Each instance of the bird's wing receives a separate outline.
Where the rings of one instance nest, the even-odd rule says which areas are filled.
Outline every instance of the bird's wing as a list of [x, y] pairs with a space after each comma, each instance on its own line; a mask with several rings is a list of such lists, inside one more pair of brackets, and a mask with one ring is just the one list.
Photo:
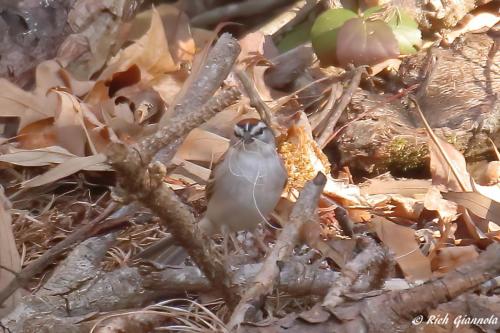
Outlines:
[[219, 159], [218, 161], [214, 163], [208, 180], [205, 189], [205, 194], [207, 202], [210, 200], [214, 191], [215, 186], [215, 172], [217, 168], [225, 158], [227, 154], [227, 151], [223, 153], [223, 154]]

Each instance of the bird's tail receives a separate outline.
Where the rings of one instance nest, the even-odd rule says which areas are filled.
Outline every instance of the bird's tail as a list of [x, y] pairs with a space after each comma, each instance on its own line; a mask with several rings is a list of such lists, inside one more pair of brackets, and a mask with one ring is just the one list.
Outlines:
[[[187, 251], [181, 246], [177, 244], [171, 235], [167, 235], [166, 237], [153, 244], [137, 255], [134, 259], [147, 259], [163, 265], [179, 265], [183, 263], [188, 256]], [[214, 225], [207, 217], [203, 217], [197, 224], [198, 229], [209, 236], [213, 235], [217, 229]]]

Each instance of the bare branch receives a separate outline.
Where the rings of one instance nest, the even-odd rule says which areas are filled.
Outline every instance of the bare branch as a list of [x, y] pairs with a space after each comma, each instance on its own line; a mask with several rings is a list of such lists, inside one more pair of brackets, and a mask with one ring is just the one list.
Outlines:
[[220, 22], [229, 20], [238, 17], [248, 17], [253, 15], [266, 13], [270, 10], [293, 1], [294, 0], [249, 0], [239, 3], [233, 3], [210, 10], [196, 16], [191, 21], [192, 26], [209, 26]]
[[235, 69], [235, 73], [242, 84], [247, 94], [250, 99], [251, 104], [257, 111], [262, 119], [270, 129], [272, 129], [274, 135], [277, 136], [278, 132], [274, 129], [273, 124], [273, 116], [271, 110], [267, 104], [263, 101], [251, 80], [245, 72], [239, 69]]
[[[162, 148], [183, 138], [193, 129], [214, 115], [219, 110], [220, 104], [201, 107], [208, 94], [213, 94], [230, 70], [240, 50], [238, 42], [228, 34], [223, 34], [209, 53], [207, 59], [193, 85], [192, 89], [200, 88], [202, 96], [198, 96], [196, 91], [188, 91], [182, 99], [187, 103], [176, 105], [175, 112], [166, 125], [155, 134], [144, 140], [138, 145], [139, 149], [128, 148], [124, 145], [116, 144], [109, 149], [108, 156], [109, 160], [117, 172], [119, 185], [124, 189], [128, 199], [137, 200], [155, 213], [168, 228], [178, 243], [182, 245], [211, 282], [214, 287], [221, 291], [230, 308], [238, 302], [238, 295], [231, 288], [231, 274], [226, 268], [220, 254], [216, 250], [210, 239], [195, 227], [196, 219], [189, 209], [163, 181], [166, 171], [165, 166], [158, 162], [146, 166], [155, 154]], [[217, 82], [207, 89], [201, 84], [212, 78]], [[233, 98], [228, 99], [234, 101], [234, 97], [238, 96], [237, 91], [233, 89], [224, 92]]]
[[346, 292], [350, 290], [354, 283], [360, 276], [365, 271], [377, 263], [382, 263], [385, 259], [385, 251], [378, 245], [377, 245], [373, 239], [367, 237], [363, 239], [365, 247], [362, 252], [357, 255], [354, 260], [347, 263], [341, 273], [341, 277], [335, 280], [329, 290], [327, 295], [326, 295], [322, 305], [328, 309], [333, 310], [338, 305], [344, 302], [343, 298], [341, 296]]
[[332, 109], [331, 114], [328, 119], [328, 123], [325, 129], [321, 134], [317, 141], [321, 147], [325, 147], [329, 143], [331, 135], [342, 113], [346, 108], [350, 102], [353, 95], [356, 90], [359, 86], [362, 74], [366, 71], [364, 67], [359, 67], [354, 69], [352, 78], [350, 83], [346, 90], [343, 93], [341, 97], [334, 105]]
[[90, 236], [93, 229], [116, 209], [117, 205], [112, 203], [98, 216], [94, 219], [86, 223], [63, 240], [43, 253], [43, 254], [23, 269], [16, 276], [4, 289], [0, 291], [0, 305], [14, 292], [20, 287], [24, 287], [35, 275], [41, 272], [50, 265], [53, 264], [56, 258], [71, 247], [75, 246]]
[[316, 217], [316, 210], [321, 193], [326, 182], [326, 178], [324, 174], [318, 173], [316, 177], [305, 185], [292, 211], [289, 223], [284, 227], [273, 248], [266, 258], [261, 269], [255, 278], [252, 285], [247, 289], [240, 302], [233, 312], [229, 321], [228, 326], [230, 330], [240, 325], [246, 318], [251, 313], [256, 311], [262, 298], [271, 292], [275, 281], [279, 274], [278, 262], [282, 261], [290, 255], [299, 238], [299, 233], [303, 223]]

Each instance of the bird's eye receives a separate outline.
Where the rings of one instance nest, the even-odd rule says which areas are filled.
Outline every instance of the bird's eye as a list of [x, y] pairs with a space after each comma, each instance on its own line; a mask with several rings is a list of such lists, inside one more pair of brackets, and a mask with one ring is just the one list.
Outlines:
[[255, 134], [257, 136], [259, 136], [263, 134], [264, 130], [264, 128], [259, 128]]

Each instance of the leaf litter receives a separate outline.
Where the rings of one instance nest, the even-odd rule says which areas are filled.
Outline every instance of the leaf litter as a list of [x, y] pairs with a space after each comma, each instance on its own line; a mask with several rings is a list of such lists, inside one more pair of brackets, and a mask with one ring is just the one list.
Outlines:
[[[90, 218], [101, 212], [111, 200], [105, 178], [112, 172], [104, 155], [109, 142], [134, 143], [155, 130], [182, 93], [189, 76], [186, 64], [191, 65], [213, 37], [210, 33], [191, 29], [187, 17], [175, 7], [164, 5], [139, 14], [131, 24], [132, 43], [104, 61], [104, 67], [95, 79], [78, 80], [67, 69], [54, 59], [39, 64], [36, 71], [36, 87], [31, 91], [25, 91], [1, 78], [0, 85], [0, 117], [17, 117], [20, 121], [16, 137], [0, 144], [0, 170], [12, 169], [4, 184], [14, 209], [0, 208], [1, 235], [8, 237], [13, 234], [16, 238], [17, 251], [22, 254], [22, 264], [27, 265]], [[327, 173], [327, 184], [322, 194], [358, 217], [356, 221], [376, 234], [381, 243], [391, 251], [401, 272], [398, 276], [412, 282], [430, 280], [478, 257], [479, 240], [496, 241], [500, 240], [500, 184], [492, 176], [486, 186], [477, 184], [469, 174], [464, 156], [451, 144], [435, 136], [428, 125], [431, 180], [379, 177], [355, 183], [351, 179], [339, 180], [333, 177], [330, 162], [315, 140], [309, 118], [304, 111], [294, 111], [294, 126], [275, 125], [282, 128], [277, 147], [288, 171], [289, 181], [281, 201], [294, 202], [301, 187], [319, 171]], [[237, 108], [229, 108], [203, 128], [193, 130], [179, 148], [170, 167], [174, 169], [164, 181], [178, 193], [193, 188], [188, 200], [199, 216], [203, 210], [203, 186], [209, 177], [211, 168], [227, 149], [230, 123], [253, 112], [248, 100], [243, 99]], [[120, 230], [117, 243], [109, 252], [103, 265], [106, 270], [132, 265], [131, 258], [141, 250], [163, 237], [167, 232], [148, 211], [139, 211], [131, 218], [127, 227]], [[352, 253], [352, 246], [340, 250], [333, 244], [343, 237], [336, 214], [320, 214], [319, 222], [311, 222], [306, 233], [306, 243], [334, 261], [341, 269]], [[283, 101], [284, 92], [273, 95], [273, 88], [267, 86], [263, 77], [268, 64], [247, 64], [256, 74], [260, 94], [276, 109], [295, 109], [297, 105], [292, 93]], [[210, 327], [224, 327], [217, 317], [223, 312], [221, 304], [211, 307], [220, 311], [215, 315], [201, 305], [194, 303], [183, 306], [190, 311], [196, 307], [201, 318], [183, 321], [186, 328], [203, 322]], [[21, 262], [18, 253], [14, 253], [12, 239], [1, 243], [1, 265], [18, 271]], [[244, 43], [247, 56], [266, 56], [263, 36], [257, 35], [247, 37]], [[186, 311], [169, 307], [167, 302], [145, 310], [159, 314], [180, 312], [181, 318], [188, 318]], [[397, 46], [391, 41], [389, 48], [379, 52], [372, 64], [397, 54]], [[52, 268], [34, 278], [30, 290], [35, 290]], [[426, 244], [423, 230], [434, 239], [427, 252], [421, 249]], [[360, 26], [350, 32], [340, 30], [339, 34], [360, 33], [370, 27]], [[349, 58], [348, 49], [340, 47], [339, 61]], [[372, 41], [363, 37], [363, 47], [368, 47]], [[205, 37], [201, 43], [194, 35], [203, 33]], [[10, 216], [14, 217], [12, 231], [8, 228]], [[326, 235], [331, 245], [318, 241]], [[351, 21], [351, 25], [375, 23]], [[0, 273], [0, 289], [6, 276]], [[465, 225], [466, 232], [454, 232]], [[304, 311], [303, 316], [316, 317]], [[473, 245], [460, 245], [465, 240]]]

